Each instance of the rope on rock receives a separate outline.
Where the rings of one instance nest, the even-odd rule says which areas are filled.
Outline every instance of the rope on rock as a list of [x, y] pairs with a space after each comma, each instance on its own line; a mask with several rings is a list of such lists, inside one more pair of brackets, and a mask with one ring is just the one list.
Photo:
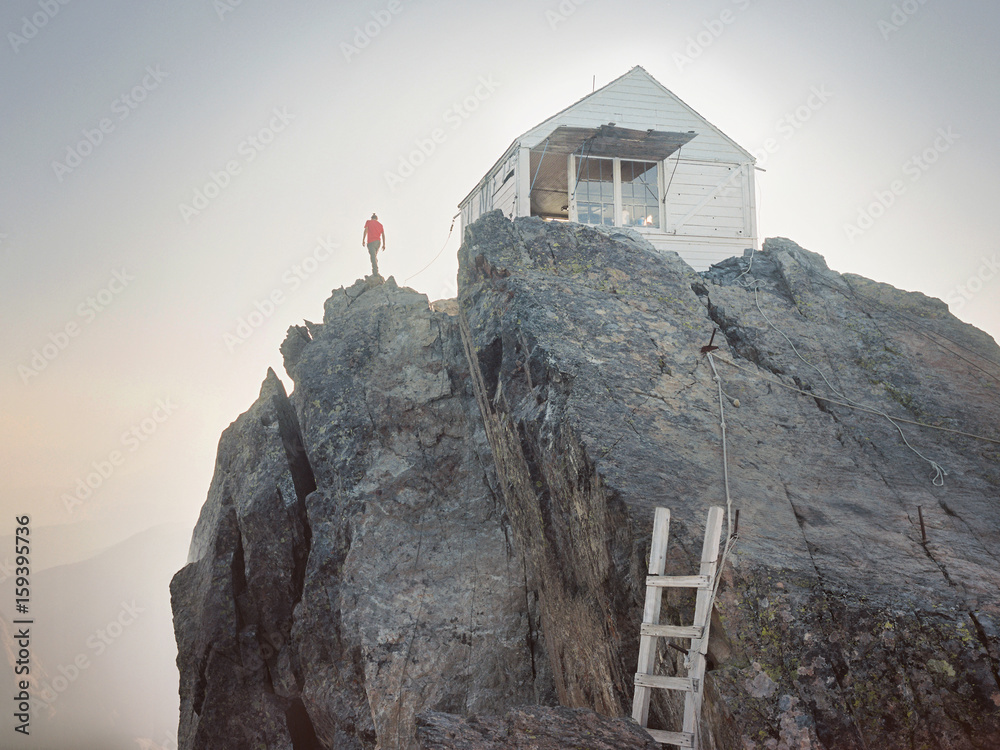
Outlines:
[[850, 292], [850, 298], [844, 291], [820, 278], [812, 271], [808, 271], [812, 279], [818, 283], [829, 288], [854, 301], [858, 308], [867, 313], [862, 303], [862, 299], [873, 306], [880, 308], [886, 313], [897, 320], [903, 327], [908, 328], [929, 341], [940, 349], [961, 360], [999, 384], [1000, 378], [995, 372], [991, 372], [953, 349], [941, 343], [938, 338], [945, 340], [984, 362], [996, 367], [998, 363], [985, 357], [981, 354], [944, 333], [932, 328], [925, 322], [919, 320], [872, 297], [867, 296], [857, 291], [848, 278], [844, 280]]
[[[943, 339], [966, 352], [995, 367], [1000, 364], [985, 357], [981, 354], [944, 333], [932, 328], [924, 321], [916, 319], [904, 312], [874, 298], [858, 292], [848, 278], [841, 276], [849, 292], [823, 278], [820, 272], [803, 264], [803, 268], [812, 281], [833, 291], [852, 301], [864, 314], [869, 314], [862, 303], [863, 301], [882, 310], [904, 327], [908, 328], [929, 341], [940, 349], [965, 362], [970, 366], [1000, 384], [1000, 376], [982, 367], [953, 349], [941, 343], [938, 338]], [[738, 281], [750, 272], [757, 249], [752, 249], [747, 269], [734, 279], [734, 283], [749, 289], [748, 284]]]
[[[730, 366], [762, 379], [770, 383], [807, 396], [841, 406], [882, 416], [882, 412], [862, 405], [849, 403], [828, 397], [818, 393], [801, 389], [765, 375], [758, 370], [754, 370], [740, 365], [722, 356], [717, 356], [720, 361]], [[889, 419], [894, 422], [898, 422], [950, 433], [1000, 445], [1000, 439], [997, 439], [953, 429], [918, 421], [893, 416]]]
[[737, 535], [734, 528], [732, 502], [729, 483], [728, 464], [728, 453], [724, 404], [724, 394], [720, 377], [715, 365], [712, 352], [707, 352], [706, 356], [711, 367], [718, 392], [721, 438], [723, 461], [723, 472], [727, 517], [727, 534], [723, 550], [713, 583], [708, 610], [710, 616], [716, 597], [728, 556], [737, 539]]
[[761, 315], [770, 327], [782, 336], [789, 345], [796, 356], [805, 364], [817, 372], [832, 392], [853, 408], [860, 408], [883, 417], [891, 423], [899, 433], [903, 442], [913, 453], [926, 462], [933, 468], [935, 473], [931, 483], [939, 487], [944, 486], [944, 478], [949, 473], [935, 461], [925, 456], [910, 444], [899, 425], [895, 422], [893, 417], [884, 411], [864, 406], [845, 395], [834, 386], [819, 367], [810, 362], [800, 353], [791, 340], [783, 331], [774, 324], [761, 307], [758, 292], [760, 284], [760, 280], [754, 280], [753, 285], [747, 284], [742, 286], [753, 291], [755, 304]]

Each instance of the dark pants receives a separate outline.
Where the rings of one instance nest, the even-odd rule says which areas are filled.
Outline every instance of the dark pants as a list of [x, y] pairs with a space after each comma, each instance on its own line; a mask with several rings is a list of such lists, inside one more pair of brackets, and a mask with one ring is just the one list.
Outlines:
[[377, 253], [381, 245], [381, 241], [367, 243], [367, 247], [369, 252], [372, 266], [372, 275], [378, 275], [377, 258]]

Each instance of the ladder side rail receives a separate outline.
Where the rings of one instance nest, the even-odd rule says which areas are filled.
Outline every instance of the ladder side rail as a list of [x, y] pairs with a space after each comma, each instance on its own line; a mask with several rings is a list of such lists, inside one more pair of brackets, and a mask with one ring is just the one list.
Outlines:
[[[648, 573], [652, 576], [663, 576], [665, 568], [670, 521], [670, 509], [657, 507], [655, 511]], [[637, 674], [651, 674], [654, 668], [657, 651], [656, 636], [642, 635], [640, 641]], [[643, 624], [659, 625], [663, 589], [655, 586], [647, 586], [643, 617]], [[636, 685], [634, 692], [632, 716], [640, 726], [646, 727], [648, 720], [649, 704], [651, 696], [651, 687]]]
[[[697, 734], [703, 694], [703, 689], [709, 634], [713, 593], [711, 589], [699, 589], [696, 598], [694, 625], [702, 629], [702, 637], [692, 640], [689, 652], [690, 667], [687, 675], [695, 681], [696, 691], [686, 695], [685, 702], [683, 732]], [[714, 580], [718, 566], [719, 551], [724, 511], [722, 507], [714, 506], [709, 509], [704, 540], [699, 574]]]

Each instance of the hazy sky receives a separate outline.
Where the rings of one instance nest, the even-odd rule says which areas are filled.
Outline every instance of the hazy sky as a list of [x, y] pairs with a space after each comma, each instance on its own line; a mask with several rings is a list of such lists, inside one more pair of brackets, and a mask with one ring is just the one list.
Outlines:
[[[363, 221], [377, 210], [388, 233], [382, 271], [436, 298], [454, 295], [458, 230], [437, 262], [412, 279], [443, 247], [458, 203], [519, 134], [638, 64], [748, 150], [760, 154], [758, 180], [761, 237], [785, 236], [825, 256], [830, 266], [945, 299], [959, 317], [1000, 336], [998, 121], [1000, 117], [1000, 7], [965, 0], [794, 2], [789, 0], [488, 2], [420, 0], [332, 3], [303, 0], [179, 0], [160, 4], [97, 0], [6, 0], [0, 12], [0, 275], [3, 511], [0, 534], [12, 534], [14, 514], [30, 513], [36, 526], [88, 522], [80, 550], [106, 545], [161, 522], [193, 524], [207, 491], [219, 434], [255, 398], [268, 365], [290, 385], [277, 350], [289, 325], [321, 318], [325, 297], [367, 272], [368, 258], [360, 243]], [[447, 135], [415, 169], [400, 168], [437, 127]], [[82, 483], [95, 472], [104, 474], [87, 496]]]

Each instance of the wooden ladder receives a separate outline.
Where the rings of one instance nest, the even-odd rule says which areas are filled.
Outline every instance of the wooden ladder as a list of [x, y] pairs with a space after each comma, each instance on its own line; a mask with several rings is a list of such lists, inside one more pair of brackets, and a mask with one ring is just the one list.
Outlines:
[[[638, 665], [634, 680], [635, 688], [632, 716], [657, 742], [698, 750], [697, 735], [701, 709], [711, 615], [712, 591], [717, 569], [724, 508], [711, 506], [708, 513], [699, 573], [693, 576], [664, 576], [670, 517], [670, 509], [656, 508], [655, 513], [643, 621], [641, 628]], [[685, 691], [683, 732], [671, 732], [647, 728], [651, 688]], [[689, 626], [659, 625], [663, 588], [697, 588], [694, 622]], [[689, 668], [687, 677], [672, 677], [653, 674], [657, 653], [657, 638], [675, 638], [690, 639], [691, 643], [688, 653]]]

